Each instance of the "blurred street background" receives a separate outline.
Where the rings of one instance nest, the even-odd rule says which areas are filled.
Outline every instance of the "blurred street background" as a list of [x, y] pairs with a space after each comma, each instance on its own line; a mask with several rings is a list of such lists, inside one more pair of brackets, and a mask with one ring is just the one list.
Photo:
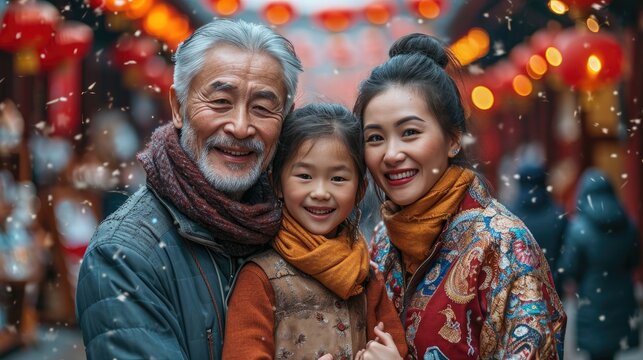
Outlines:
[[[637, 242], [641, 241], [643, 190], [643, 146], [641, 125], [643, 103], [643, 3], [638, 0], [309, 0], [0, 0], [0, 291], [0, 359], [84, 359], [84, 348], [75, 316], [74, 297], [79, 263], [96, 226], [145, 182], [145, 175], [135, 158], [155, 128], [171, 119], [167, 93], [172, 83], [172, 53], [194, 29], [216, 17], [238, 18], [266, 24], [291, 40], [304, 66], [295, 106], [322, 101], [341, 102], [351, 109], [360, 83], [373, 67], [386, 60], [388, 47], [400, 36], [414, 32], [433, 34], [444, 40], [464, 67], [462, 73], [454, 74], [470, 116], [470, 133], [463, 145], [477, 168], [492, 183], [497, 198], [524, 219], [539, 242], [539, 231], [557, 229], [556, 221], [530, 226], [533, 216], [518, 211], [521, 205], [541, 203], [535, 189], [541, 189], [558, 207], [557, 219], [576, 217], [578, 181], [587, 169], [598, 168], [607, 175], [627, 216], [639, 230]], [[569, 316], [565, 359], [589, 359], [588, 354], [576, 348], [576, 319], [578, 308], [588, 302], [576, 292], [578, 285], [572, 280], [558, 285]], [[643, 306], [643, 266], [628, 270], [626, 284], [636, 290], [639, 311]], [[564, 238], [556, 246], [543, 244], [554, 275], [562, 279], [565, 274], [556, 263]], [[366, 202], [363, 229], [367, 236], [378, 219], [376, 202]], [[643, 359], [643, 348], [622, 343], [616, 359]], [[641, 313], [627, 321], [640, 338]], [[614, 319], [602, 317], [592, 320], [599, 326]]]

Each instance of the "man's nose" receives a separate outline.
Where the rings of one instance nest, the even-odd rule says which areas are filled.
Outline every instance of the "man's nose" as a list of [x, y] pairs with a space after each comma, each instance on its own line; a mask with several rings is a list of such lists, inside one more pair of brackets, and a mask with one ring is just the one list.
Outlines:
[[239, 109], [232, 114], [230, 119], [224, 127], [224, 131], [234, 137], [238, 139], [243, 139], [251, 137], [256, 134], [256, 128], [255, 128], [251, 118], [245, 109]]

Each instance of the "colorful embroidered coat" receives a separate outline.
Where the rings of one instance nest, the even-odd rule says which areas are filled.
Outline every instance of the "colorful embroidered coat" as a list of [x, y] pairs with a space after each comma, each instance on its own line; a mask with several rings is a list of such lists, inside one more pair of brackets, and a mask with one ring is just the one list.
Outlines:
[[391, 244], [384, 226], [377, 230], [372, 249], [372, 257], [385, 277], [388, 294], [392, 299], [405, 326], [410, 357], [414, 359], [525, 359], [529, 358], [562, 359], [566, 317], [560, 300], [555, 291], [550, 271], [543, 253], [523, 223], [490, 195], [482, 183], [476, 178], [468, 190], [458, 212], [445, 226], [430, 255], [410, 278], [404, 278], [400, 252]]

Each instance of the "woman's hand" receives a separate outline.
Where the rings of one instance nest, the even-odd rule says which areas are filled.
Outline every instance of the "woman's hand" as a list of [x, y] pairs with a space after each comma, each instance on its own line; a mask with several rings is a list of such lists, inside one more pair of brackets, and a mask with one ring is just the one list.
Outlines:
[[384, 326], [381, 321], [374, 329], [374, 331], [377, 336], [374, 340], [369, 341], [364, 349], [359, 351], [355, 356], [355, 360], [400, 360], [402, 359], [391, 335], [384, 331]]

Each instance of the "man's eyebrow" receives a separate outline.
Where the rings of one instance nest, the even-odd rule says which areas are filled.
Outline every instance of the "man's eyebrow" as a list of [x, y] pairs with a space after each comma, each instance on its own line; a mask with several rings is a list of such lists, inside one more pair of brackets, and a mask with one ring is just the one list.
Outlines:
[[215, 91], [227, 91], [236, 89], [236, 86], [233, 85], [229, 83], [221, 81], [215, 81], [215, 82], [211, 84], [211, 88]]
[[261, 91], [257, 91], [252, 94], [252, 98], [262, 98], [276, 103], [280, 103], [281, 101], [279, 97], [273, 91], [267, 90], [259, 90]]

